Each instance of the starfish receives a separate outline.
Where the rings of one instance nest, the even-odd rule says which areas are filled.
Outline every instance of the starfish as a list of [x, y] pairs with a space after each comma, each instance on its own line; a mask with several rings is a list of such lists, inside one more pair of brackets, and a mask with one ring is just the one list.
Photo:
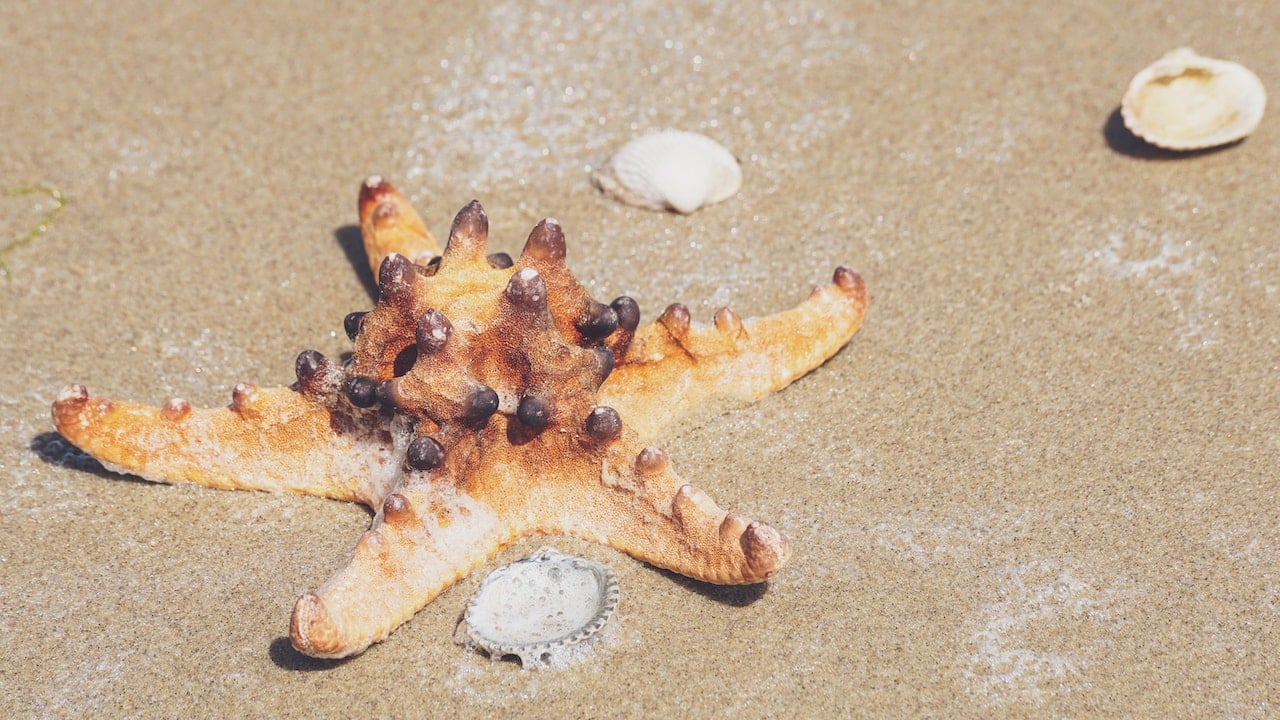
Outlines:
[[593, 300], [567, 269], [564, 232], [553, 218], [535, 225], [518, 259], [487, 252], [488, 220], [478, 201], [459, 211], [442, 252], [415, 210], [391, 184], [376, 176], [363, 183], [358, 203], [364, 246], [380, 295], [372, 311], [350, 313], [343, 322], [355, 348], [345, 363], [307, 349], [297, 357], [295, 384], [271, 389], [238, 383], [228, 407], [202, 410], [179, 398], [155, 407], [91, 396], [82, 384], [65, 387], [51, 408], [60, 434], [110, 469], [158, 482], [189, 482], [216, 488], [295, 492], [366, 504], [375, 514], [346, 564], [316, 591], [298, 597], [289, 625], [293, 647], [309, 656], [335, 658], [357, 654], [389, 634], [447, 588], [512, 542], [534, 534], [565, 534], [606, 544], [648, 563], [712, 584], [765, 582], [789, 557], [789, 541], [772, 526], [720, 508], [706, 493], [681, 479], [653, 438], [691, 411], [753, 401], [788, 384], [819, 365], [845, 345], [863, 321], [868, 301], [863, 279], [844, 267], [794, 309], [745, 321], [729, 308], [718, 310], [712, 324], [693, 322], [685, 305], [671, 304], [656, 320], [641, 327], [638, 305], [625, 295], [606, 305]]

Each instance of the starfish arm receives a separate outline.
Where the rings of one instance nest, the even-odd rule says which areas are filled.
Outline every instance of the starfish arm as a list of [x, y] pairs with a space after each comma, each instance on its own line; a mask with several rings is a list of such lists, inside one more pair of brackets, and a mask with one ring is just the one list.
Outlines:
[[665, 452], [654, 445], [632, 452], [642, 444], [638, 436], [628, 431], [629, 441], [617, 443], [600, 463], [600, 486], [575, 485], [571, 493], [564, 487], [544, 498], [542, 517], [560, 518], [564, 527], [544, 528], [550, 532], [562, 532], [611, 546], [640, 560], [698, 580], [718, 584], [752, 584], [767, 580], [779, 570], [790, 555], [789, 540], [773, 527], [719, 507], [705, 492], [684, 481], [672, 468]]
[[423, 263], [441, 254], [440, 248], [413, 207], [392, 184], [379, 176], [371, 176], [363, 182], [359, 196], [358, 207], [363, 243], [371, 270], [377, 282], [381, 264], [388, 255], [395, 253], [403, 256], [416, 263]]
[[361, 536], [351, 560], [318, 590], [298, 598], [290, 622], [290, 639], [297, 650], [312, 657], [337, 658], [353, 655], [382, 640], [435, 597], [491, 557], [516, 537], [486, 503], [455, 491], [446, 483], [424, 483], [401, 488], [387, 497], [372, 527]]
[[155, 482], [189, 482], [215, 488], [294, 492], [368, 503], [377, 495], [370, 478], [384, 471], [378, 462], [361, 462], [361, 456], [375, 460], [373, 453], [363, 452], [353, 435], [336, 432], [334, 419], [325, 407], [288, 388], [259, 389], [244, 382], [237, 387], [230, 407], [213, 409], [192, 408], [185, 400], [171, 400], [161, 408], [91, 396], [81, 384], [65, 387], [52, 408], [54, 422], [61, 435], [114, 471], [133, 474]]
[[835, 271], [832, 283], [818, 287], [798, 307], [769, 316], [743, 320], [727, 307], [716, 313], [714, 325], [693, 324], [684, 305], [672, 305], [654, 322], [638, 329], [630, 347], [600, 390], [600, 402], [616, 408], [628, 425], [651, 439], [696, 408], [709, 415], [752, 401], [782, 388], [827, 360], [846, 344], [861, 325], [869, 303], [865, 283], [858, 274], [841, 266]]

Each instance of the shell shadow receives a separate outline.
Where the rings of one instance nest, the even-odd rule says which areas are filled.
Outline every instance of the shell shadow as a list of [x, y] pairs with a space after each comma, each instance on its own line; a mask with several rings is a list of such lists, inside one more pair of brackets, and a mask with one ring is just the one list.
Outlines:
[[326, 659], [314, 658], [296, 651], [288, 637], [278, 637], [269, 644], [268, 652], [271, 660], [278, 668], [289, 671], [308, 672], [327, 671], [342, 666], [353, 658]]
[[768, 582], [763, 582], [747, 585], [718, 585], [693, 579], [662, 568], [653, 568], [658, 572], [688, 589], [716, 602], [735, 607], [745, 607], [761, 599], [768, 592]]
[[378, 290], [374, 276], [368, 265], [368, 260], [364, 250], [360, 227], [352, 224], [337, 228], [333, 233], [333, 238], [345, 255], [353, 270], [364, 286], [372, 301], [376, 303], [378, 299]]
[[1240, 144], [1244, 139], [1216, 147], [1189, 151], [1175, 151], [1163, 149], [1150, 144], [1135, 135], [1125, 126], [1120, 108], [1116, 106], [1108, 117], [1101, 130], [1108, 145], [1113, 151], [1133, 158], [1149, 160], [1178, 160], [1213, 154]]

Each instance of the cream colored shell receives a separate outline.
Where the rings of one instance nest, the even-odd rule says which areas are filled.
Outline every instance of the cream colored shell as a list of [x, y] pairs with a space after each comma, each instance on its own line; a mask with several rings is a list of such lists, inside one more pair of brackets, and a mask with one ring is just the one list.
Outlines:
[[1265, 89], [1256, 75], [1242, 65], [1233, 62], [1200, 56], [1189, 48], [1179, 48], [1168, 53], [1133, 78], [1121, 104], [1121, 112], [1125, 126], [1136, 135], [1152, 145], [1171, 150], [1186, 151], [1215, 147], [1242, 139], [1257, 127], [1262, 117], [1266, 101]]
[[607, 194], [625, 203], [655, 210], [674, 210], [686, 215], [704, 205], [719, 202], [733, 196], [741, 188], [742, 174], [739, 162], [724, 146], [705, 136], [692, 132], [666, 130], [632, 140], [617, 151], [593, 176], [594, 183]]

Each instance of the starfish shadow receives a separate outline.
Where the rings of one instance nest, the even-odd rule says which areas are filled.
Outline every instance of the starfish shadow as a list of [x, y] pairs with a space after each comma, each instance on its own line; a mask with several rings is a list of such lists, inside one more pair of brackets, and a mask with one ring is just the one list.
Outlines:
[[692, 591], [717, 602], [735, 607], [745, 607], [757, 601], [768, 592], [768, 582], [763, 582], [747, 585], [719, 585], [696, 580], [662, 568], [652, 568], [673, 581]]
[[364, 249], [360, 227], [355, 225], [344, 225], [333, 232], [334, 239], [344, 253], [354, 272], [364, 286], [372, 301], [376, 303], [378, 299], [378, 291], [375, 279], [369, 267], [367, 258]]
[[117, 481], [133, 482], [150, 485], [151, 482], [135, 476], [117, 473], [107, 469], [98, 461], [72, 444], [57, 432], [43, 432], [32, 437], [27, 447], [43, 462]]
[[275, 665], [283, 670], [305, 672], [327, 671], [343, 665], [359, 655], [336, 659], [325, 659], [311, 657], [296, 651], [288, 637], [279, 637], [270, 643], [268, 650], [270, 658]]
[[1109, 147], [1120, 154], [1139, 159], [1152, 160], [1170, 160], [1185, 159], [1215, 153], [1240, 144], [1243, 140], [1238, 140], [1228, 144], [1199, 150], [1185, 151], [1171, 151], [1150, 144], [1135, 135], [1125, 126], [1118, 105], [1109, 115], [1102, 129], [1103, 135]]

